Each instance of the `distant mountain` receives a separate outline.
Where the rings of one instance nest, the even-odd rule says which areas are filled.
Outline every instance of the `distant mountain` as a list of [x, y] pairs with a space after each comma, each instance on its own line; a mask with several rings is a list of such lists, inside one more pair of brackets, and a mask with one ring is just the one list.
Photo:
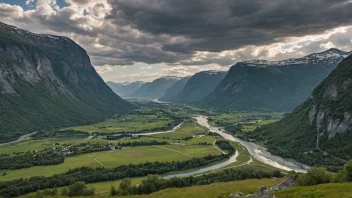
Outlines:
[[341, 167], [345, 162], [344, 160], [348, 160], [352, 159], [352, 69], [352, 56], [349, 56], [340, 63], [323, 82], [318, 85], [314, 90], [311, 96], [284, 119], [276, 123], [264, 126], [252, 133], [250, 137], [259, 141], [265, 142], [270, 151], [285, 157], [293, 158], [306, 164], [320, 166], [324, 165], [331, 170], [336, 170], [337, 167]]
[[173, 98], [178, 96], [183, 89], [190, 78], [191, 77], [186, 77], [182, 78], [171, 86], [171, 87], [167, 89], [163, 97], [162, 97], [158, 100], [164, 101], [168, 101], [173, 99]]
[[169, 88], [175, 83], [182, 78], [178, 77], [170, 76], [167, 76], [165, 77], [159, 78], [153, 81], [154, 82], [149, 82], [144, 84], [130, 95], [132, 97], [136, 97], [153, 99], [157, 99], [163, 96], [168, 88]]
[[334, 69], [341, 60], [352, 53], [342, 51], [335, 49], [331, 49], [326, 51], [309, 55], [301, 58], [281, 61], [267, 61], [261, 60], [240, 62], [231, 67], [227, 75], [219, 84], [215, 91], [205, 98], [202, 102], [203, 105], [219, 108], [245, 110], [252, 109], [267, 109], [281, 111], [291, 110], [308, 98], [314, 88]]
[[131, 95], [133, 93], [145, 83], [141, 81], [132, 82], [118, 83], [117, 83], [110, 81], [106, 82], [106, 84], [117, 94], [122, 97], [127, 97]]
[[113, 115], [131, 110], [133, 106], [116, 95], [104, 82], [91, 65], [90, 60], [85, 50], [68, 38], [58, 36], [32, 33], [0, 22], [0, 142], [4, 142], [16, 139], [21, 135], [38, 130], [81, 124], [99, 121], [109, 117]]
[[213, 92], [215, 88], [221, 80], [225, 77], [226, 73], [227, 72], [221, 71], [205, 71], [194, 74], [190, 79], [189, 79], [181, 92], [176, 96], [172, 98], [169, 98], [168, 101], [181, 102], [195, 102], [200, 100], [204, 97]]

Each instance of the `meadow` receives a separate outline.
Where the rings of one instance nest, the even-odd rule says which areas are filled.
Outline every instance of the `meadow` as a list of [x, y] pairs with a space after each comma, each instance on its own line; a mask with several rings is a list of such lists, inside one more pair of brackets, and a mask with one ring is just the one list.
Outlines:
[[157, 161], [161, 162], [172, 161], [181, 161], [188, 160], [194, 157], [202, 157], [210, 154], [217, 155], [222, 154], [212, 146], [206, 145], [163, 145], [161, 146], [151, 146], [135, 147], [118, 150], [90, 153], [66, 158], [64, 163], [51, 166], [37, 166], [29, 168], [25, 168], [16, 170], [2, 170], [0, 173], [6, 172], [6, 176], [0, 176], [0, 181], [6, 181], [21, 178], [21, 177], [26, 178], [33, 176], [49, 176], [67, 171], [71, 169], [83, 166], [90, 167], [98, 167], [102, 166], [110, 168], [128, 164], [137, 164], [147, 162], [152, 162]]
[[175, 121], [169, 116], [171, 115], [161, 108], [142, 107], [141, 109], [135, 111], [128, 114], [121, 115], [115, 116], [115, 117], [102, 122], [86, 125], [70, 127], [61, 130], [68, 130], [81, 131], [93, 133], [134, 133], [150, 131], [152, 132], [161, 130], [165, 130], [171, 128], [172, 124]]

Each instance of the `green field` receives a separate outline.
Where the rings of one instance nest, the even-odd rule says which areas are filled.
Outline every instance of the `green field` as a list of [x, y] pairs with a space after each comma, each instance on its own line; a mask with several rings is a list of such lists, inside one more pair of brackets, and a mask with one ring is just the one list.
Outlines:
[[168, 124], [173, 123], [171, 119], [165, 117], [159, 119], [157, 115], [127, 115], [122, 118], [110, 119], [96, 124], [79, 126], [67, 128], [64, 129], [68, 130], [71, 129], [77, 131], [91, 132], [98, 133], [106, 133], [106, 132], [110, 133], [133, 132], [138, 132], [144, 130], [151, 130], [156, 129], [167, 126]]
[[192, 121], [183, 123], [182, 127], [174, 132], [170, 133], [166, 133], [162, 134], [152, 135], [152, 137], [162, 138], [167, 139], [179, 139], [184, 137], [193, 136], [203, 135], [203, 134], [207, 133], [207, 129], [199, 125], [193, 120]]
[[209, 122], [212, 126], [225, 127], [229, 129], [233, 128], [240, 127], [242, 132], [254, 131], [256, 128], [265, 125], [275, 122], [279, 120], [283, 117], [283, 113], [279, 113], [275, 112], [271, 113], [259, 112], [234, 112], [232, 113], [214, 113], [208, 118], [210, 118], [210, 122]]
[[93, 124], [80, 126], [70, 127], [61, 130], [71, 130], [88, 132], [99, 133], [119, 133], [123, 132], [134, 133], [134, 132], [155, 131], [161, 130], [163, 128], [170, 128], [170, 124], [174, 121], [170, 116], [171, 112], [167, 112], [162, 108], [157, 108], [143, 107], [138, 110], [134, 111], [129, 114], [120, 115], [102, 122], [97, 123]]
[[15, 152], [23, 152], [37, 150], [42, 150], [46, 148], [51, 148], [58, 147], [53, 145], [55, 143], [60, 143], [60, 145], [65, 144], [71, 144], [84, 140], [81, 138], [71, 138], [65, 137], [67, 138], [55, 138], [36, 140], [31, 140], [25, 141], [18, 143], [13, 144], [4, 146], [0, 146], [0, 153], [3, 153], [12, 154]]
[[211, 154], [217, 155], [221, 153], [213, 147], [208, 145], [163, 145], [161, 146], [150, 146], [136, 147], [120, 150], [91, 153], [69, 157], [66, 158], [64, 163], [58, 165], [48, 166], [38, 166], [16, 170], [12, 170], [0, 171], [0, 173], [7, 172], [7, 176], [0, 176], [0, 181], [4, 181], [21, 178], [22, 177], [27, 178], [33, 176], [50, 176], [56, 174], [65, 172], [71, 169], [83, 166], [92, 167], [97, 167], [101, 166], [110, 167], [110, 168], [125, 164], [134, 164], [157, 161], [162, 162], [169, 161], [188, 160], [194, 157], [202, 157]]

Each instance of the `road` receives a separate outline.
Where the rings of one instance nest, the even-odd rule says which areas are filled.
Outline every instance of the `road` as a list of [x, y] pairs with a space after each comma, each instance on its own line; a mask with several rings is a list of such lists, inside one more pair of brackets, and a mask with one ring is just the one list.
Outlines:
[[210, 131], [216, 133], [220, 135], [224, 138], [230, 141], [233, 141], [239, 143], [245, 147], [246, 147], [250, 154], [256, 159], [261, 162], [271, 166], [274, 167], [284, 170], [289, 171], [293, 170], [297, 172], [307, 172], [307, 171], [310, 167], [306, 165], [296, 162], [292, 160], [284, 159], [278, 156], [272, 155], [269, 151], [268, 153], [267, 149], [256, 144], [251, 142], [247, 142], [234, 137], [231, 135], [222, 131], [222, 130], [216, 127], [211, 126], [208, 122], [208, 120], [206, 116], [198, 115], [200, 116], [195, 117], [195, 118], [199, 124], [205, 127]]

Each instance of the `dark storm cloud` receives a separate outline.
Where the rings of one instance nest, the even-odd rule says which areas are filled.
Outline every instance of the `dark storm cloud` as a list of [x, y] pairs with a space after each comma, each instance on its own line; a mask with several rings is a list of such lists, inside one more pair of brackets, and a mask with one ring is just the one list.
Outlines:
[[237, 49], [249, 45], [263, 45], [281, 41], [286, 37], [299, 36], [320, 33], [333, 28], [345, 25], [350, 25], [352, 22], [352, 5], [351, 1], [343, 0], [218, 0], [220, 1], [211, 0], [108, 0], [113, 9], [107, 19], [120, 26], [128, 26], [156, 37], [160, 35], [168, 35], [172, 37], [181, 37], [185, 39], [175, 40], [171, 39], [161, 44], [161, 50], [183, 53], [188, 53], [196, 51], [204, 51], [219, 52], [224, 50]]

